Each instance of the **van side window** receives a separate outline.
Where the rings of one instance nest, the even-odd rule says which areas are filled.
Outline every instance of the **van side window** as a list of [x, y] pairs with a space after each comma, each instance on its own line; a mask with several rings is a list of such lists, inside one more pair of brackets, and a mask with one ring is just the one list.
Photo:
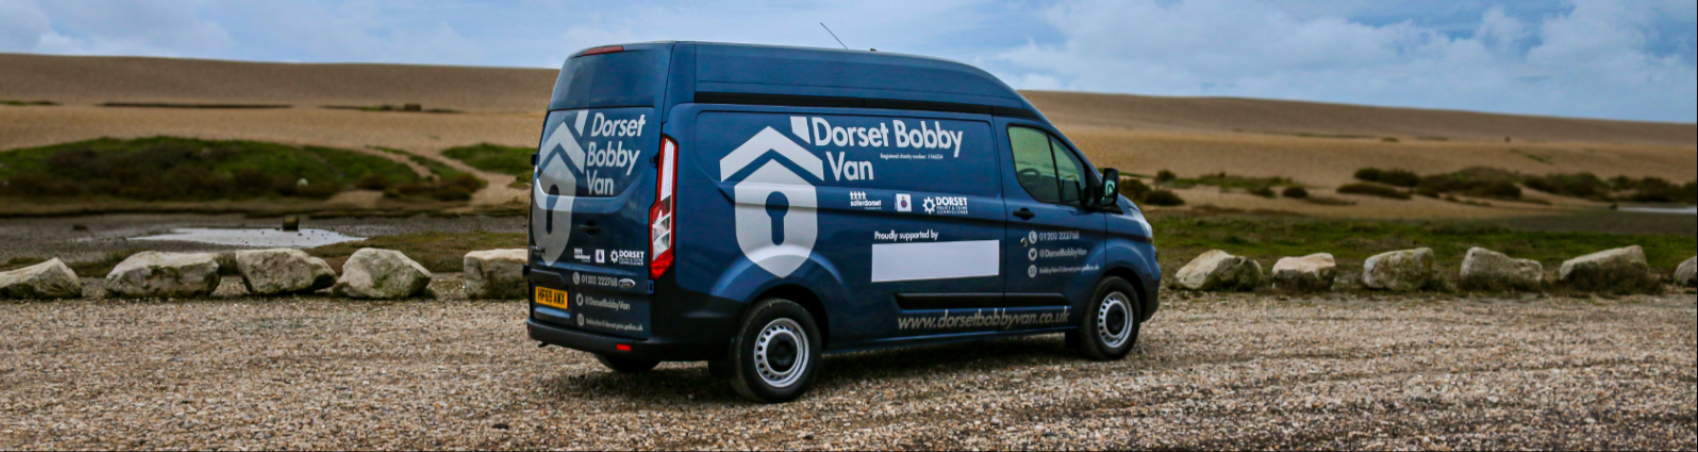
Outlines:
[[1089, 185], [1088, 173], [1084, 170], [1084, 166], [1065, 144], [1053, 137], [1049, 137], [1051, 147], [1055, 156], [1061, 203], [1070, 204], [1084, 204], [1084, 187]]
[[1048, 203], [1061, 203], [1061, 194], [1056, 177], [1056, 159], [1047, 133], [1035, 129], [1015, 126], [1008, 129], [1018, 183], [1037, 201]]

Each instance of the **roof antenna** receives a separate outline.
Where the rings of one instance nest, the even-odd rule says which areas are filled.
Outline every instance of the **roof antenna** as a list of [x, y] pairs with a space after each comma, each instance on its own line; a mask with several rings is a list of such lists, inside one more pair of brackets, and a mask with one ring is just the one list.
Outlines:
[[846, 50], [850, 50], [841, 40], [841, 39], [836, 36], [834, 32], [833, 32], [822, 22], [819, 24], [828, 31], [828, 33]]

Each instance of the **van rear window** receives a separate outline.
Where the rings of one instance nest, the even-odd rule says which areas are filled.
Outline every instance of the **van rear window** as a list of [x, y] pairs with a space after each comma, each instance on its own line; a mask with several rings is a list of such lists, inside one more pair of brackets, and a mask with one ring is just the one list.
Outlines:
[[622, 52], [577, 57], [567, 60], [559, 75], [550, 104], [549, 110], [619, 107], [657, 106], [663, 93], [669, 67], [670, 53], [666, 48], [628, 49]]

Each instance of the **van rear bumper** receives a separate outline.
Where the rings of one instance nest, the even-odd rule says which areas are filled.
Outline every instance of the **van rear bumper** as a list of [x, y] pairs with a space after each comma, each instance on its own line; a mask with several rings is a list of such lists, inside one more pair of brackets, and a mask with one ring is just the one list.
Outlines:
[[[527, 320], [527, 328], [530, 338], [548, 344], [588, 352], [626, 358], [663, 361], [702, 361], [722, 358], [727, 353], [727, 347], [723, 344], [693, 342], [689, 343], [670, 342], [657, 338], [639, 340], [603, 335], [558, 327], [533, 319]], [[618, 345], [629, 345], [630, 351], [619, 351]]]

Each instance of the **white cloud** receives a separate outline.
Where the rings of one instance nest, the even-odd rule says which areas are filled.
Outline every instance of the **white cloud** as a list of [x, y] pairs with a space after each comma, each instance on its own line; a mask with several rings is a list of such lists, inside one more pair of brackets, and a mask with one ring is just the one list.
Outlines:
[[1187, 96], [1238, 96], [1480, 110], [1532, 114], [1691, 121], [1698, 115], [1698, 68], [1678, 56], [1657, 57], [1649, 47], [1650, 19], [1663, 10], [1683, 8], [1675, 2], [1622, 2], [1579, 0], [1571, 11], [1528, 24], [1496, 8], [1485, 11], [1473, 36], [1457, 37], [1407, 21], [1374, 26], [1335, 16], [1317, 15], [1294, 16], [1272, 3], [1214, 0], [1156, 1], [1152, 0], [1074, 1], [1049, 8], [1047, 19], [1067, 36], [1060, 43], [1028, 45], [1002, 53], [998, 58], [1026, 72], [1048, 74], [1070, 89]]
[[44, 34], [50, 32], [50, 22], [48, 16], [32, 3], [20, 0], [0, 0], [0, 52], [28, 52], [33, 50]]
[[181, 0], [125, 0], [119, 1], [97, 0], [53, 0], [30, 2], [52, 18], [52, 29], [40, 32], [38, 52], [52, 53], [120, 55], [180, 56], [229, 48], [233, 43], [229, 35], [218, 23], [200, 18], [196, 11], [197, 1]]

